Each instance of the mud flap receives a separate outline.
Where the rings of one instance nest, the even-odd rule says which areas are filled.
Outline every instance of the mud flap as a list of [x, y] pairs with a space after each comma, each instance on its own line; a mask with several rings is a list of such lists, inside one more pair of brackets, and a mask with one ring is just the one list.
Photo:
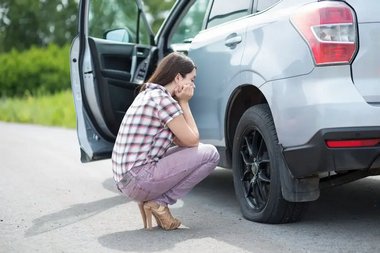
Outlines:
[[[284, 199], [290, 202], [303, 202], [314, 201], [318, 199], [320, 195], [319, 180], [319, 176], [312, 176], [300, 179], [294, 178], [290, 171], [284, 162], [282, 162], [282, 167], [280, 171], [281, 181], [281, 186], [282, 194]], [[282, 157], [282, 161], [285, 161], [284, 157]], [[282, 156], [282, 151], [281, 154]]]

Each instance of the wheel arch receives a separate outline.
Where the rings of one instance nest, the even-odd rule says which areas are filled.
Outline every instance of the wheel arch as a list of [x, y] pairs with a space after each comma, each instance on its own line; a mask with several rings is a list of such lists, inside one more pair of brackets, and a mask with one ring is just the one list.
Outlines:
[[228, 160], [232, 162], [232, 149], [233, 141], [237, 126], [241, 117], [246, 110], [254, 105], [268, 103], [263, 93], [259, 89], [259, 88], [251, 84], [244, 84], [235, 88], [231, 94], [227, 103], [225, 114], [225, 128], [224, 126], [225, 131], [226, 145]]
[[[253, 106], [260, 104], [267, 104], [271, 113], [271, 110], [268, 101], [262, 91], [257, 86], [250, 84], [244, 84], [235, 88], [231, 94], [226, 107], [224, 124], [226, 152], [226, 159], [229, 164], [232, 165], [232, 154], [234, 138], [238, 124], [244, 112]], [[282, 191], [284, 199], [291, 202], [304, 202], [316, 200], [319, 196], [319, 178], [314, 176], [297, 179], [292, 176], [288, 168], [286, 163], [283, 163], [280, 170], [281, 174]], [[276, 125], [274, 125], [274, 126], [276, 130]]]

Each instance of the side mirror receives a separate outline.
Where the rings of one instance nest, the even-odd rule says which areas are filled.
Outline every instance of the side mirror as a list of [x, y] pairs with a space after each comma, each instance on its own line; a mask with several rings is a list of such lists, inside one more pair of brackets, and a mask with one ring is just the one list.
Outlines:
[[133, 42], [133, 37], [131, 32], [126, 28], [118, 28], [110, 30], [109, 30], [104, 33], [103, 38], [107, 40], [115, 41], [120, 42], [124, 42], [128, 43], [129, 42]]

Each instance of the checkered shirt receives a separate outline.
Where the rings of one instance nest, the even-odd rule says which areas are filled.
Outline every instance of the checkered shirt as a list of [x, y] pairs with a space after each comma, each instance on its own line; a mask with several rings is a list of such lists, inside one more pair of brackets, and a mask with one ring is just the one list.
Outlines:
[[113, 175], [116, 182], [119, 182], [127, 171], [134, 167], [156, 162], [162, 157], [170, 146], [173, 140], [173, 134], [167, 126], [171, 120], [183, 113], [182, 109], [178, 103], [163, 86], [156, 84], [148, 83], [145, 90], [137, 96], [127, 111], [120, 126], [119, 130], [113, 150], [112, 157], [112, 163]]

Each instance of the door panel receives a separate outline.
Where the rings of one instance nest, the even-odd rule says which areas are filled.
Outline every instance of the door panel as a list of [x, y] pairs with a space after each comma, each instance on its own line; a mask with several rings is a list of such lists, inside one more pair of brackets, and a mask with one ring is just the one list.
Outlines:
[[98, 90], [101, 113], [107, 127], [110, 131], [112, 135], [108, 137], [114, 138], [116, 135], [123, 116], [129, 106], [133, 100], [138, 86], [138, 84], [131, 82], [133, 60], [137, 58], [134, 56], [135, 48], [135, 44], [117, 44], [104, 40], [93, 38], [88, 38], [93, 65], [96, 85]]

